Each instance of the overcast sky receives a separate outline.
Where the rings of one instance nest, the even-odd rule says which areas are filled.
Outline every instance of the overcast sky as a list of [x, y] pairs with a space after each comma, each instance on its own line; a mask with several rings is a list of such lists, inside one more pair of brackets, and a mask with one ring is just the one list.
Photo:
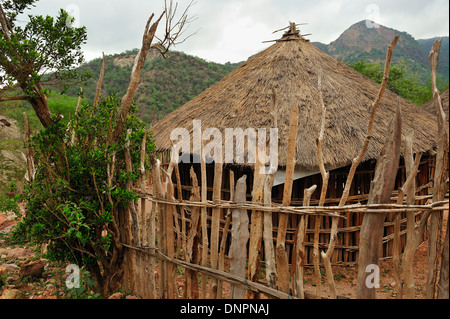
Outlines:
[[[173, 49], [219, 63], [242, 61], [271, 45], [262, 41], [278, 39], [282, 33], [272, 34], [275, 30], [288, 26], [288, 21], [309, 24], [300, 26], [302, 33], [311, 33], [308, 39], [328, 43], [334, 40], [344, 31], [353, 24], [364, 19], [369, 19], [388, 27], [407, 32], [417, 39], [421, 39], [449, 35], [449, 0], [443, 0], [323, 0], [319, 1], [291, 0], [197, 0], [191, 8], [189, 15], [196, 16], [196, 20], [191, 24], [187, 33], [196, 33], [184, 43]], [[164, 0], [41, 0], [36, 3], [36, 7], [27, 13], [51, 15], [56, 16], [60, 8], [65, 9], [77, 19], [76, 23], [87, 27], [88, 40], [84, 48], [87, 61], [100, 56], [103, 51], [107, 54], [120, 53], [126, 50], [140, 47], [145, 24], [149, 16], [153, 13], [158, 16], [163, 12]], [[189, 4], [191, 0], [178, 0], [180, 13]], [[20, 20], [27, 21], [27, 16], [21, 16]]]

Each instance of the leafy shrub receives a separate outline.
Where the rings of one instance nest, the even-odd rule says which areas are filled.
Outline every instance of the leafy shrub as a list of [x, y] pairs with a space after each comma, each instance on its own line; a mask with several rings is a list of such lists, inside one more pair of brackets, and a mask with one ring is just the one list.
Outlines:
[[[89, 270], [105, 294], [118, 287], [111, 287], [111, 277], [115, 278], [115, 285], [120, 281], [123, 258], [123, 249], [120, 244], [127, 221], [120, 218], [121, 214], [137, 197], [129, 187], [129, 182], [136, 182], [140, 175], [140, 153], [145, 124], [135, 116], [136, 106], [132, 107], [128, 116], [125, 130], [117, 144], [112, 144], [112, 136], [121, 100], [114, 96], [101, 100], [97, 106], [84, 103], [68, 125], [58, 123], [43, 130], [32, 138], [31, 143], [37, 162], [35, 179], [26, 187], [24, 195], [27, 203], [26, 214], [14, 233], [14, 238], [39, 243], [49, 243], [47, 256], [49, 260], [74, 263]], [[132, 132], [129, 138], [129, 148], [132, 165], [132, 172], [127, 172], [125, 160], [126, 132], [129, 128]], [[154, 144], [147, 134], [147, 156], [154, 150]]]

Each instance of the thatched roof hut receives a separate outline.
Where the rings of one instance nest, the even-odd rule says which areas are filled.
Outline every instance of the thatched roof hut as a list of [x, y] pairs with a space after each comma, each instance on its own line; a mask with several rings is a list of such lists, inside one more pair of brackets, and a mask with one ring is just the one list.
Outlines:
[[[448, 121], [449, 117], [449, 88], [448, 88], [440, 93], [442, 105], [445, 113]], [[422, 105], [421, 108], [422, 109], [436, 116], [437, 112], [435, 103], [433, 99], [431, 99], [431, 100]]]
[[[276, 96], [276, 118], [279, 131], [278, 171], [272, 191], [272, 202], [281, 202], [284, 184], [283, 174], [286, 163], [290, 111], [292, 107], [299, 107], [297, 141], [295, 157], [296, 165], [291, 204], [302, 205], [304, 189], [315, 184], [321, 189], [322, 179], [317, 165], [316, 142], [320, 130], [322, 111], [318, 80], [320, 74], [323, 100], [327, 110], [323, 149], [323, 156], [326, 169], [330, 171], [326, 205], [338, 204], [350, 165], [362, 148], [373, 103], [377, 95], [380, 85], [344, 64], [321, 51], [300, 35], [298, 31], [291, 28], [283, 37], [265, 50], [257, 54], [241, 65], [217, 83], [175, 111], [169, 114], [152, 128], [157, 149], [163, 154], [172, 148], [171, 133], [175, 128], [184, 128], [190, 133], [192, 150], [194, 133], [193, 120], [201, 120], [202, 130], [217, 128], [223, 133], [226, 128], [263, 128], [270, 129], [273, 125], [273, 91]], [[399, 99], [401, 106], [404, 132], [414, 129], [413, 146], [414, 152], [424, 152], [419, 170], [417, 187], [421, 189], [419, 195], [427, 195], [427, 184], [433, 171], [433, 156], [425, 154], [436, 147], [437, 121], [430, 114], [386, 89], [377, 111], [371, 140], [363, 162], [359, 166], [350, 190], [349, 202], [363, 202], [367, 200], [377, 158], [383, 146], [389, 123], [394, 114]], [[336, 249], [332, 259], [333, 263], [350, 263], [356, 261], [362, 215], [347, 213], [346, 220], [340, 222]], [[244, 174], [248, 174], [247, 196], [251, 199], [252, 184], [252, 164], [246, 163], [232, 163], [223, 172], [222, 199], [229, 199], [229, 175], [232, 170], [236, 179]], [[199, 175], [199, 164], [180, 164], [181, 185], [186, 197], [190, 196], [190, 181], [189, 170], [192, 166]], [[386, 218], [389, 226], [385, 227], [384, 256], [392, 255], [392, 215]], [[314, 216], [309, 219], [306, 243], [308, 247], [307, 264], [312, 262], [312, 243]], [[297, 216], [292, 215], [289, 219], [286, 244], [291, 246], [298, 223]], [[320, 226], [324, 229], [319, 244], [328, 245], [330, 218], [323, 218]], [[207, 188], [211, 197], [215, 166], [210, 165], [207, 174]], [[405, 182], [405, 168], [401, 162], [396, 181], [396, 189]], [[320, 192], [314, 192], [310, 204], [317, 204]], [[273, 225], [277, 225], [278, 214], [273, 213]]]
[[[318, 86], [318, 75], [322, 74], [322, 88], [324, 102], [327, 108], [326, 129], [324, 139], [324, 159], [327, 170], [349, 165], [361, 149], [366, 131], [372, 105], [380, 85], [339, 61], [322, 52], [298, 33], [285, 33], [282, 38], [265, 50], [254, 56], [234, 70], [223, 79], [175, 111], [169, 114], [152, 128], [158, 150], [167, 150], [171, 148], [170, 134], [173, 129], [180, 127], [186, 128], [192, 135], [194, 119], [201, 120], [203, 129], [213, 127], [222, 131], [226, 128], [270, 128], [272, 121], [272, 90], [276, 93], [279, 135], [279, 166], [285, 166], [290, 107], [299, 106], [299, 126], [296, 151], [296, 165], [301, 170], [317, 170], [316, 149], [316, 140], [319, 133], [322, 110]], [[434, 129], [436, 121], [427, 113], [405, 99], [400, 98], [403, 121], [403, 131], [415, 129], [413, 146], [415, 151], [427, 151], [433, 148], [436, 142]], [[385, 138], [388, 124], [394, 113], [398, 96], [390, 91], [386, 90], [376, 116], [372, 140], [364, 160], [374, 159], [378, 156]]]

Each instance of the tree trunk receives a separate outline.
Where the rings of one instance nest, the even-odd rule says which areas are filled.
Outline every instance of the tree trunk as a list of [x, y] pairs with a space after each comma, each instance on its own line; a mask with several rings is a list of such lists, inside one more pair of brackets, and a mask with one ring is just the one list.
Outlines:
[[[379, 277], [375, 275], [375, 282], [371, 285], [367, 273], [373, 269], [376, 271], [381, 254], [384, 222], [387, 213], [366, 213], [364, 216], [362, 226], [361, 224], [358, 268], [357, 295], [357, 299], [374, 299], [377, 291], [373, 288], [379, 288]], [[383, 149], [377, 161], [374, 178], [371, 184], [371, 189], [369, 195], [368, 204], [374, 204], [389, 203], [391, 194], [395, 185], [395, 179], [399, 164], [401, 140], [401, 114], [400, 108], [397, 104], [396, 114], [390, 126], [390, 133]]]
[[37, 93], [33, 97], [27, 98], [27, 100], [32, 106], [37, 116], [44, 127], [48, 127], [54, 124], [56, 123], [51, 119], [52, 114], [46, 102], [44, 97], [43, 97]]

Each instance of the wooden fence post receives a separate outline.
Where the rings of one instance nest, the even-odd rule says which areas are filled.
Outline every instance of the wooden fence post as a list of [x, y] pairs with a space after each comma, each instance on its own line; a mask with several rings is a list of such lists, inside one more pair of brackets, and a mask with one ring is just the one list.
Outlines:
[[[445, 184], [448, 177], [448, 155], [449, 147], [448, 124], [445, 114], [443, 110], [442, 103], [436, 83], [436, 76], [438, 64], [441, 45], [442, 40], [435, 41], [429, 54], [429, 58], [431, 67], [431, 78], [433, 94], [433, 99], [435, 102], [437, 112], [438, 132], [436, 161], [433, 190], [433, 202], [442, 201], [445, 196]], [[442, 211], [431, 212], [428, 246], [428, 271], [426, 296], [428, 300], [435, 298], [436, 292], [437, 273], [439, 266], [439, 253], [441, 244], [442, 224], [443, 216]]]
[[[210, 249], [211, 267], [214, 269], [218, 269], [219, 242], [220, 230], [220, 216], [221, 208], [212, 208], [211, 231], [211, 245]], [[215, 163], [215, 167], [213, 187], [213, 203], [217, 204], [220, 202], [221, 196], [222, 177], [223, 171], [223, 163]], [[216, 278], [212, 278], [210, 288], [210, 298], [214, 299], [217, 297], [218, 281]]]
[[[232, 228], [231, 235], [230, 258], [230, 273], [245, 279], [246, 272], [247, 244], [249, 238], [249, 220], [247, 210], [243, 209], [232, 209]], [[247, 189], [246, 180], [247, 176], [244, 175], [236, 182], [234, 202], [239, 203], [246, 203], [246, 187]], [[242, 287], [233, 285], [231, 288], [231, 299], [243, 299], [246, 293], [246, 289]]]
[[[282, 202], [283, 206], [289, 206], [291, 201], [293, 178], [295, 167], [295, 152], [298, 130], [298, 119], [299, 107], [293, 107], [290, 112], [290, 122], [288, 140], [286, 173], [284, 187], [283, 198]], [[277, 284], [279, 290], [285, 293], [289, 293], [289, 279], [288, 258], [285, 249], [286, 231], [287, 229], [288, 215], [280, 212], [279, 217], [279, 221], [276, 245], [276, 251], [277, 273], [278, 279]]]
[[[389, 203], [391, 195], [395, 185], [395, 179], [399, 164], [401, 140], [401, 129], [402, 125], [400, 105], [397, 105], [395, 116], [390, 126], [390, 131], [384, 147], [377, 161], [374, 178], [371, 184], [371, 189], [369, 195], [368, 204], [385, 203]], [[373, 265], [378, 266], [378, 263], [382, 247], [381, 243], [383, 236], [385, 213], [365, 213], [363, 221], [361, 226], [358, 267], [357, 294], [357, 299], [374, 299], [378, 282], [370, 283], [366, 280], [368, 266]], [[378, 279], [375, 275], [374, 280]]]

